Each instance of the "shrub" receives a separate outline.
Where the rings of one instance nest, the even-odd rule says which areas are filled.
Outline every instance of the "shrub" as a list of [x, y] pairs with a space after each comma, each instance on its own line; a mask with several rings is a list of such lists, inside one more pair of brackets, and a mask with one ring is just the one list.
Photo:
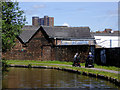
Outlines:
[[28, 68], [32, 68], [32, 65], [30, 64], [28, 64]]
[[2, 60], [2, 71], [7, 71], [7, 67], [10, 65], [8, 65], [6, 60]]

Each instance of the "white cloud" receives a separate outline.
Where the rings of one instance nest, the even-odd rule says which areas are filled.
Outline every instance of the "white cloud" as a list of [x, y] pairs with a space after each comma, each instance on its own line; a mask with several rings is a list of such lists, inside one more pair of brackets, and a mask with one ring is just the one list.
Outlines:
[[36, 15], [37, 17], [37, 12], [39, 12], [39, 10], [46, 7], [46, 6], [42, 4], [40, 5], [33, 5], [31, 9], [28, 9], [24, 10], [25, 14], [30, 15]]
[[25, 14], [27, 15], [31, 15], [36, 14], [37, 10], [31, 9], [27, 10], [24, 10]]
[[33, 5], [33, 8], [37, 9], [41, 8], [45, 8], [45, 5]]
[[112, 17], [118, 17], [118, 10], [120, 9], [116, 9], [114, 10], [109, 10], [107, 11], [107, 15], [111, 16]]
[[85, 9], [83, 8], [79, 8], [76, 10], [81, 11], [85, 11]]
[[64, 23], [63, 26], [69, 26], [67, 27], [71, 26], [67, 23]]

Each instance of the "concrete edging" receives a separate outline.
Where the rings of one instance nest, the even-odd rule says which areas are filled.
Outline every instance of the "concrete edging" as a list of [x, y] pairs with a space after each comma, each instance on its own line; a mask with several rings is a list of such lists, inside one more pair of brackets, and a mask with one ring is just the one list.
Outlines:
[[[51, 69], [55, 69], [59, 70], [66, 71], [74, 73], [81, 74], [87, 76], [98, 78], [106, 80], [111, 82], [117, 85], [118, 86], [120, 86], [120, 81], [117, 80], [117, 79], [109, 77], [103, 75], [95, 74], [91, 73], [83, 72], [76, 70], [69, 69], [57, 67], [45, 66], [31, 66], [31, 68], [38, 68]], [[9, 65], [9, 67], [18, 67], [25, 68], [29, 68], [28, 65]]]

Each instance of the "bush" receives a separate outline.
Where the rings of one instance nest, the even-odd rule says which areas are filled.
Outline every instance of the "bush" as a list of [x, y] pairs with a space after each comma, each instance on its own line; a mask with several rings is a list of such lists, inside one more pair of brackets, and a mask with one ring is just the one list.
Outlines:
[[10, 65], [8, 65], [6, 60], [2, 60], [2, 71], [7, 71], [7, 67]]
[[28, 68], [32, 68], [32, 65], [30, 64], [28, 64]]
[[2, 60], [6, 60], [6, 58], [2, 58]]
[[2, 67], [8, 67], [7, 61], [6, 60], [2, 60]]

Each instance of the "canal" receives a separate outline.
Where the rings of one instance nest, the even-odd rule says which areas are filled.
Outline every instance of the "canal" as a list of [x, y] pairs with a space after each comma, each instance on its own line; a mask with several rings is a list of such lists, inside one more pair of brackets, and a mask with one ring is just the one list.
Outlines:
[[15, 68], [11, 67], [13, 68], [8, 68], [9, 71], [8, 72], [4, 72], [3, 75], [2, 87], [5, 88], [49, 88], [53, 87], [60, 88], [119, 88], [120, 90], [120, 87], [118, 87], [114, 84], [109, 82], [109, 81], [104, 80], [95, 78], [82, 75], [68, 72], [59, 70], [51, 69], [46, 69], [34, 68], [28, 69], [30, 68]]

